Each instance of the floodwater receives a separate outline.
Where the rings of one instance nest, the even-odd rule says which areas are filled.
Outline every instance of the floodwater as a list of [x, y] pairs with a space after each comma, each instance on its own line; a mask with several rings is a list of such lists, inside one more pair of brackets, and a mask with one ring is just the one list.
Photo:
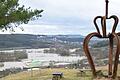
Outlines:
[[44, 53], [44, 49], [30, 49], [26, 50], [26, 51], [28, 55], [28, 59], [24, 59], [20, 62], [15, 62], [17, 61], [11, 62], [4, 62], [4, 67], [1, 67], [0, 70], [11, 68], [21, 68], [29, 66], [27, 65], [28, 61], [30, 63], [33, 61], [38, 61], [43, 63], [43, 67], [45, 65], [49, 65], [50, 60], [51, 61], [60, 62], [66, 62], [73, 63], [78, 61], [79, 60], [87, 58], [84, 56], [61, 56], [57, 54], [51, 53]]
[[29, 60], [33, 60], [46, 61], [53, 61], [66, 62], [75, 62], [82, 59], [83, 58], [85, 57], [81, 56], [61, 56], [57, 54], [47, 53], [28, 53], [28, 58]]

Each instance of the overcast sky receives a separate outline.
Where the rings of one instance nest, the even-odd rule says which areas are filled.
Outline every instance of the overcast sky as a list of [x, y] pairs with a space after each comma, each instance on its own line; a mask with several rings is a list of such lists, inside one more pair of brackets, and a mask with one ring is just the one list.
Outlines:
[[[94, 17], [100, 15], [100, 16], [104, 16], [105, 12], [105, 0], [19, 0], [20, 2], [20, 4], [24, 4], [27, 7], [31, 7], [33, 9], [43, 9], [44, 11], [41, 18], [38, 19], [40, 20], [31, 21], [27, 24], [19, 25], [22, 26], [24, 29], [24, 31], [22, 31], [19, 29], [16, 30], [16, 33], [22, 33], [39, 34], [48, 34], [52, 35], [61, 34], [77, 34], [86, 35], [91, 32], [96, 31], [94, 26], [93, 21]], [[113, 15], [112, 14], [119, 16], [117, 17], [120, 17], [120, 0], [109, 0], [109, 15]], [[111, 30], [110, 27], [112, 26], [107, 26], [109, 32]], [[117, 28], [119, 32], [120, 28]], [[110, 24], [111, 21], [107, 22]]]

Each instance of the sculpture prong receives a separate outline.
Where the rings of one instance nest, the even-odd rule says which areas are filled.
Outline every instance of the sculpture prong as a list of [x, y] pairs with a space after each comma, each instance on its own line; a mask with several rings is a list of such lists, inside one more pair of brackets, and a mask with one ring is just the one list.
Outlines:
[[[109, 63], [108, 72], [108, 77], [111, 78], [116, 78], [117, 74], [118, 65], [120, 50], [120, 40], [118, 36], [120, 36], [120, 31], [119, 33], [115, 33], [115, 31], [117, 27], [119, 20], [117, 16], [113, 15], [109, 17], [108, 16], [108, 5], [109, 1], [107, 0], [105, 0], [106, 4], [105, 16], [98, 16], [94, 18], [94, 24], [96, 28], [97, 32], [95, 32], [88, 34], [84, 40], [83, 46], [84, 50], [85, 53], [88, 59], [88, 61], [92, 70], [93, 76], [95, 77], [97, 76], [95, 67], [94, 62], [90, 53], [88, 45], [90, 40], [92, 37], [105, 38], [109, 38], [110, 41], [109, 42], [110, 47], [108, 48], [110, 48], [109, 51], [109, 60], [108, 65]], [[113, 27], [112, 28], [112, 32], [108, 34], [107, 33], [106, 28], [107, 30], [106, 25], [106, 19], [113, 19], [114, 21]], [[113, 39], [114, 37], [117, 43], [116, 46], [117, 44], [117, 48], [115, 54], [114, 65], [113, 62], [113, 47], [114, 49], [113, 44], [114, 46], [113, 42], [115, 41]], [[97, 19], [101, 19], [101, 24], [102, 32], [101, 34], [99, 28], [97, 24]]]

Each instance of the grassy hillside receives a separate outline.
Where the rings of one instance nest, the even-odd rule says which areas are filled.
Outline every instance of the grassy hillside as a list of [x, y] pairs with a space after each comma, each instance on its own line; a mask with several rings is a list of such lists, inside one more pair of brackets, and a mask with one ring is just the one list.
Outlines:
[[[30, 71], [26, 72], [23, 72], [15, 74], [10, 75], [2, 79], [5, 80], [51, 80], [52, 78], [52, 73], [55, 72], [63, 72], [64, 75], [62, 79], [60, 80], [93, 80], [91, 73], [91, 71], [86, 71], [86, 74], [85, 75], [81, 77], [82, 76], [78, 75], [78, 71], [80, 70], [74, 69], [43, 69], [39, 70], [33, 71], [33, 76], [31, 76], [31, 72]], [[102, 70], [104, 74], [107, 74], [107, 66], [102, 66], [104, 67], [98, 67], [97, 70]], [[118, 68], [118, 76], [120, 76], [120, 64]], [[108, 80], [104, 78], [100, 78], [98, 79], [94, 79], [97, 80]], [[116, 79], [116, 80], [120, 80], [120, 79]]]
[[52, 78], [52, 73], [58, 71], [56, 72], [60, 71], [58, 72], [63, 72], [64, 75], [62, 79], [60, 80], [92, 80], [90, 73], [89, 75], [86, 76], [88, 77], [78, 77], [77, 74], [77, 70], [71, 69], [43, 69], [39, 71], [34, 71], [33, 73], [33, 77], [31, 77], [31, 72], [23, 72], [16, 74], [10, 75], [2, 79], [7, 80], [51, 80]]

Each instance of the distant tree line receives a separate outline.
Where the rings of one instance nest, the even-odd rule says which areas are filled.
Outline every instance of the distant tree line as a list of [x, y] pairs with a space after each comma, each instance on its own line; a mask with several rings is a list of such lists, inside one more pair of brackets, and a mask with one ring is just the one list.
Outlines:
[[75, 54], [79, 56], [83, 56], [84, 54], [83, 55], [83, 50], [81, 49], [77, 49], [73, 52], [70, 52], [70, 48], [66, 46], [62, 46], [62, 47], [51, 48], [47, 49], [44, 50], [44, 53], [52, 53], [59, 54], [61, 56], [70, 56], [71, 54]]
[[100, 47], [104, 47], [109, 45], [109, 41], [107, 40], [102, 40], [104, 41], [100, 41], [94, 44], [92, 44], [92, 47], [96, 48]]
[[45, 53], [52, 53], [59, 54], [61, 56], [69, 56], [70, 54], [69, 49], [66, 49], [62, 47], [60, 48], [50, 48], [49, 50], [45, 49], [44, 52]]
[[13, 61], [19, 61], [19, 60], [27, 58], [27, 54], [26, 51], [16, 51], [12, 52], [0, 52], [0, 62], [4, 62]]

